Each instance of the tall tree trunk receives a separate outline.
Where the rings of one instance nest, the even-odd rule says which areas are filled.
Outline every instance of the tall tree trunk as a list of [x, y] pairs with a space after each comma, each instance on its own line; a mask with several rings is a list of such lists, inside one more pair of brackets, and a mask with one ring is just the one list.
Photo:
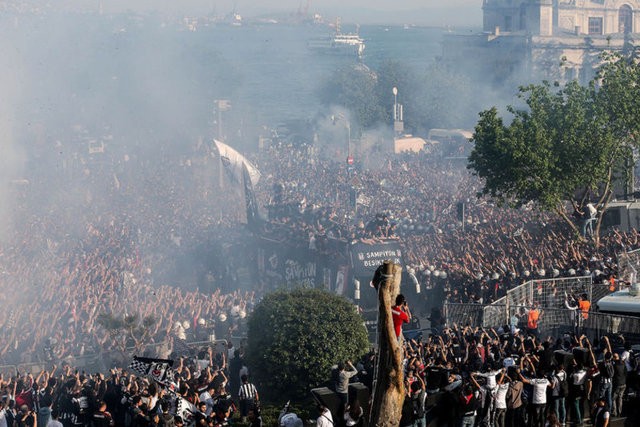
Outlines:
[[389, 261], [384, 261], [384, 279], [380, 282], [378, 290], [379, 309], [378, 320], [378, 359], [371, 411], [370, 426], [395, 427], [399, 426], [405, 394], [404, 377], [402, 366], [403, 355], [402, 350], [395, 335], [391, 311], [400, 289], [402, 267]]
[[606, 210], [610, 201], [612, 194], [611, 187], [613, 175], [613, 169], [611, 166], [608, 171], [608, 176], [607, 180], [606, 185], [601, 198], [598, 202], [597, 206], [600, 212], [600, 214], [597, 219], [596, 226], [593, 236], [596, 248], [599, 247], [600, 241], [600, 231], [603, 218]]
[[582, 236], [581, 232], [575, 224], [574, 222], [566, 213], [563, 206], [557, 206], [555, 209], [556, 213], [567, 223], [578, 238], [580, 241], [584, 241], [584, 237]]

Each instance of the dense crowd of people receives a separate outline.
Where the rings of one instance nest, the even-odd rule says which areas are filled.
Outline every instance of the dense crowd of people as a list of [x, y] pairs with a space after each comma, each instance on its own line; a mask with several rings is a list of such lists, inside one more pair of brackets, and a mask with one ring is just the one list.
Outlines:
[[[100, 325], [101, 315], [136, 315], [139, 322], [150, 316], [145, 337], [148, 343], [163, 342], [173, 334], [193, 334], [204, 325], [225, 339], [234, 325], [231, 318], [248, 312], [264, 291], [264, 283], [258, 276], [243, 285], [238, 278], [238, 270], [255, 263], [249, 249], [253, 246], [251, 234], [242, 225], [245, 212], [241, 185], [223, 171], [211, 147], [202, 143], [170, 156], [165, 150], [151, 154], [139, 148], [70, 159], [60, 168], [45, 152], [35, 156], [27, 185], [12, 185], [7, 194], [15, 203], [14, 216], [3, 232], [0, 267], [5, 290], [0, 296], [7, 309], [0, 316], [5, 332], [0, 338], [0, 358], [4, 363], [29, 362], [46, 347], [58, 358], [103, 350], [112, 345], [108, 331]], [[255, 190], [259, 205], [274, 211], [263, 232], [277, 234], [281, 241], [323, 249], [332, 240], [350, 241], [400, 238], [408, 268], [427, 289], [439, 283], [451, 302], [489, 302], [501, 295], [505, 290], [529, 278], [592, 274], [602, 279], [617, 274], [617, 252], [640, 247], [637, 231], [603, 233], [600, 246], [574, 239], [570, 229], [550, 215], [526, 208], [516, 209], [495, 206], [488, 200], [475, 198], [481, 183], [459, 162], [431, 158], [424, 154], [400, 155], [385, 161], [380, 169], [348, 166], [312, 155], [308, 149], [274, 145], [255, 160], [263, 176]], [[456, 203], [465, 203], [465, 218], [457, 217]], [[138, 345], [137, 338], [130, 336], [123, 345]], [[236, 254], [250, 254], [241, 259]]]
[[211, 347], [202, 347], [198, 352], [186, 357], [179, 357], [169, 383], [162, 383], [133, 369], [113, 368], [106, 372], [91, 373], [77, 370], [68, 365], [59, 368], [54, 365], [49, 371], [42, 370], [38, 375], [23, 373], [0, 377], [0, 387], [2, 394], [0, 404], [0, 426], [21, 427], [51, 426], [121, 427], [178, 427], [184, 425], [193, 425], [205, 427], [218, 427], [227, 426], [232, 418], [260, 427], [259, 400], [258, 390], [248, 379], [248, 371], [243, 361], [241, 349], [225, 348], [218, 352]]
[[570, 421], [575, 425], [580, 425], [589, 417], [593, 425], [606, 426], [605, 419], [634, 414], [634, 402], [625, 403], [628, 398], [634, 400], [639, 386], [638, 354], [634, 354], [629, 344], [622, 341], [612, 344], [606, 336], [600, 343], [592, 344], [585, 336], [569, 335], [536, 339], [533, 335], [517, 331], [513, 333], [469, 326], [454, 326], [437, 335], [433, 335], [424, 341], [409, 340], [405, 346], [405, 379], [407, 392], [401, 425], [422, 425], [437, 417], [440, 425], [487, 426], [560, 426]]
[[[10, 222], [4, 217], [0, 259], [0, 278], [2, 282], [0, 323], [4, 332], [0, 337], [0, 364], [26, 363], [47, 360], [62, 360], [68, 357], [168, 341], [174, 337], [205, 340], [217, 333], [219, 338], [227, 339], [256, 301], [258, 287], [242, 287], [236, 282], [237, 260], [225, 256], [223, 242], [246, 243], [237, 216], [242, 207], [238, 200], [226, 200], [216, 191], [217, 181], [211, 177], [210, 152], [193, 149], [189, 156], [146, 159], [142, 154], [118, 159], [85, 159], [57, 170], [52, 164], [36, 164], [27, 184], [12, 186], [3, 194], [16, 204]], [[109, 316], [121, 319], [127, 316], [133, 319], [139, 334], [117, 333], [103, 321]]]
[[[515, 209], [496, 205], [489, 200], [475, 197], [481, 189], [481, 183], [460, 160], [446, 160], [422, 154], [399, 155], [386, 161], [382, 167], [367, 169], [311, 158], [306, 150], [296, 150], [291, 147], [272, 147], [265, 155], [261, 167], [265, 172], [258, 191], [262, 204], [278, 212], [267, 227], [278, 224], [277, 232], [282, 233], [284, 223], [290, 241], [317, 246], [318, 242], [328, 239], [342, 239], [346, 241], [368, 241], [401, 237], [406, 265], [426, 287], [430, 287], [442, 277], [446, 278], [447, 295], [457, 302], [490, 302], [503, 294], [506, 289], [530, 279], [592, 275], [597, 282], [618, 274], [617, 254], [640, 248], [637, 229], [629, 232], [603, 230], [598, 247], [588, 239], [578, 240], [574, 231], [554, 214], [539, 212], [532, 206]], [[464, 203], [464, 219], [459, 216], [458, 205]], [[577, 231], [582, 225], [576, 219]], [[276, 210], [275, 206], [288, 208]]]
[[[3, 193], [14, 205], [10, 221], [3, 221], [0, 249], [0, 301], [5, 309], [0, 312], [0, 364], [62, 363], [71, 357], [162, 344], [162, 356], [170, 356], [180, 342], [232, 337], [266, 290], [260, 276], [242, 281], [239, 270], [253, 271], [253, 235], [244, 227], [245, 205], [241, 183], [225, 171], [209, 145], [201, 143], [173, 154], [132, 149], [66, 159], [61, 166], [44, 152], [34, 157], [25, 181], [11, 184]], [[275, 144], [254, 159], [263, 176], [255, 189], [258, 204], [270, 212], [262, 232], [276, 234], [281, 242], [327, 251], [331, 240], [373, 242], [385, 239], [399, 239], [408, 269], [424, 287], [440, 287], [450, 302], [490, 302], [526, 279], [590, 274], [599, 280], [618, 275], [618, 252], [640, 248], [638, 232], [604, 232], [599, 247], [588, 240], [576, 240], [570, 228], [554, 217], [529, 207], [514, 210], [475, 196], [482, 184], [460, 162], [429, 157], [425, 154], [398, 155], [373, 168], [322, 159], [308, 150]], [[461, 349], [454, 364], [469, 363], [486, 337], [478, 339], [476, 330], [446, 330], [440, 338], [407, 348], [408, 355], [421, 352], [424, 366], [436, 366], [437, 352]], [[75, 378], [76, 389], [91, 378], [58, 372], [58, 391]], [[18, 392], [31, 379], [19, 377], [2, 384]], [[521, 336], [525, 348], [545, 344]], [[498, 347], [510, 345], [512, 339], [497, 337]], [[515, 382], [519, 377], [512, 370], [504, 376]], [[421, 378], [427, 391], [434, 379]], [[458, 204], [464, 202], [464, 217], [459, 217]], [[523, 373], [532, 367], [523, 362]], [[123, 374], [116, 371], [116, 385]]]

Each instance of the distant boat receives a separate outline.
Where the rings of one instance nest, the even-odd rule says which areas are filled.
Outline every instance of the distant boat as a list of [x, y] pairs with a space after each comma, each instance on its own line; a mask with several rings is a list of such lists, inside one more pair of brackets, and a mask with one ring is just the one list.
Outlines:
[[336, 25], [336, 29], [335, 34], [320, 38], [316, 38], [309, 40], [308, 45], [309, 48], [326, 53], [352, 55], [362, 58], [364, 54], [365, 46], [364, 40], [360, 37], [358, 33], [342, 33], [340, 27], [339, 19]]
[[242, 26], [243, 22], [243, 20], [242, 16], [234, 11], [225, 16], [221, 22], [224, 24], [227, 24], [233, 26]]

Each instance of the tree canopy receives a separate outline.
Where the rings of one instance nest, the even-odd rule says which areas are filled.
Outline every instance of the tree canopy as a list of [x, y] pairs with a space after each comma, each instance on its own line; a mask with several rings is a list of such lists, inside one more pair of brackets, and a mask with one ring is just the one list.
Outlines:
[[398, 89], [398, 102], [403, 104], [405, 128], [409, 133], [424, 133], [432, 128], [471, 126], [479, 104], [484, 97], [474, 91], [468, 79], [462, 75], [437, 64], [433, 64], [423, 73], [419, 73], [407, 65], [397, 61], [385, 61], [374, 70], [362, 65], [344, 67], [334, 71], [320, 87], [320, 99], [323, 104], [341, 106], [351, 111], [355, 122], [353, 128], [369, 129], [384, 123], [390, 126], [392, 122], [394, 98], [392, 91], [393, 86]]
[[350, 359], [354, 360], [368, 351], [368, 340], [362, 317], [356, 311], [354, 306], [344, 298], [325, 291], [313, 289], [298, 289], [291, 291], [279, 291], [269, 294], [258, 304], [248, 320], [248, 343], [247, 360], [252, 369], [253, 378], [261, 387], [260, 394], [297, 399], [307, 396], [311, 388], [321, 385], [330, 378], [331, 368], [336, 363]]
[[615, 171], [629, 153], [629, 148], [637, 146], [638, 124], [637, 118], [640, 111], [640, 70], [636, 60], [617, 56], [608, 56], [595, 79], [584, 87], [574, 80], [562, 86], [545, 82], [520, 88], [519, 96], [524, 102], [524, 108], [507, 107], [513, 119], [507, 126], [495, 107], [481, 112], [474, 134], [475, 146], [469, 158], [469, 168], [485, 182], [481, 192], [504, 204], [519, 206], [532, 202], [540, 209], [556, 212], [575, 228], [566, 212], [568, 200], [578, 209], [589, 200], [580, 196], [592, 192], [600, 209], [605, 209], [612, 194], [612, 181]]

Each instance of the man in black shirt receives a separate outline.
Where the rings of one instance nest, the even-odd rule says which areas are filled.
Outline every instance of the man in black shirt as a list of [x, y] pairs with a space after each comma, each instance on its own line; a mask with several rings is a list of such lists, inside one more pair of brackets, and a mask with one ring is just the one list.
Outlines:
[[98, 402], [98, 410], [93, 414], [92, 419], [92, 427], [110, 427], [114, 426], [114, 422], [111, 415], [107, 410], [107, 405], [104, 401]]
[[612, 401], [612, 411], [611, 415], [615, 417], [621, 416], [622, 412], [623, 398], [626, 387], [627, 368], [624, 361], [622, 361], [618, 353], [613, 353], [613, 363], [614, 373], [612, 381], [613, 392]]
[[[194, 419], [195, 417], [195, 426], [200, 427], [207, 427], [211, 425], [211, 419], [206, 415], [207, 408], [207, 404], [204, 402], [199, 402], [198, 406], [198, 410], [195, 414]], [[215, 413], [210, 414], [213, 416]]]

